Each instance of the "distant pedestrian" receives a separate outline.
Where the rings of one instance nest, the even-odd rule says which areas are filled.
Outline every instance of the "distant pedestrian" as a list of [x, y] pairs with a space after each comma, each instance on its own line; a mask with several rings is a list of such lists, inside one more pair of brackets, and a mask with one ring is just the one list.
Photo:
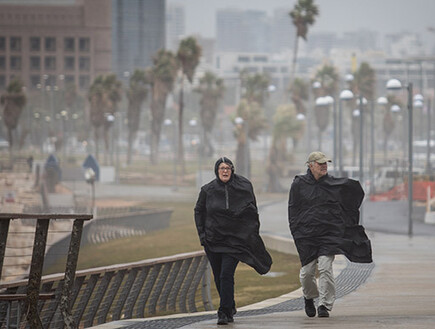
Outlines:
[[214, 169], [216, 178], [202, 187], [194, 210], [196, 226], [201, 244], [204, 248], [212, 268], [215, 284], [220, 297], [220, 305], [218, 311], [218, 325], [224, 325], [234, 321], [233, 316], [236, 312], [234, 297], [234, 273], [240, 260], [252, 267], [260, 274], [264, 274], [268, 272], [272, 264], [272, 260], [259, 234], [259, 216], [252, 184], [248, 179], [234, 173], [233, 161], [223, 156], [216, 161]]
[[29, 173], [31, 173], [33, 169], [33, 156], [29, 156], [26, 161], [27, 161], [27, 164], [29, 168]]
[[[328, 175], [327, 163], [332, 161], [326, 157], [324, 153], [316, 151], [310, 154], [307, 161], [308, 168], [306, 175], [297, 175], [292, 183], [289, 195], [288, 210], [288, 218], [291, 232], [298, 251], [302, 267], [300, 271], [300, 279], [305, 302], [305, 311], [308, 317], [313, 317], [317, 314], [313, 299], [319, 297], [317, 312], [318, 317], [328, 317], [335, 300], [335, 285], [332, 266], [336, 254], [344, 254], [351, 262], [366, 263], [372, 262], [371, 242], [366, 235], [363, 227], [359, 225], [359, 208], [364, 197], [364, 192], [359, 182], [348, 178], [336, 178]], [[319, 283], [317, 286], [316, 275], [316, 268], [319, 274]]]

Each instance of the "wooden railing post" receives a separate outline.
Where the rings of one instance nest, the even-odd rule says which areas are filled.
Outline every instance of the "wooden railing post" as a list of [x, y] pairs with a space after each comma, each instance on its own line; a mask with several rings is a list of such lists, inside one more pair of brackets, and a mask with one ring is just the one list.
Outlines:
[[75, 219], [73, 226], [67, 260], [65, 272], [64, 284], [61, 298], [60, 307], [62, 315], [64, 322], [65, 328], [72, 329], [76, 328], [73, 317], [71, 311], [71, 293], [75, 278], [75, 274], [77, 266], [79, 252], [82, 233], [83, 229], [84, 221], [83, 219]]
[[46, 245], [48, 232], [49, 222], [50, 219], [45, 218], [43, 219], [37, 219], [31, 264], [27, 290], [27, 306], [29, 310], [27, 318], [30, 328], [35, 329], [42, 329], [42, 323], [39, 316], [37, 307], [39, 295], [41, 280]]

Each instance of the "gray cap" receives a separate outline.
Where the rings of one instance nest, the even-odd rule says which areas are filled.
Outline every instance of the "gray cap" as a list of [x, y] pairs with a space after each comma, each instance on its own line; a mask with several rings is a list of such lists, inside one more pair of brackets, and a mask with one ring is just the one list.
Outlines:
[[314, 162], [321, 163], [332, 162], [331, 159], [327, 158], [325, 154], [319, 151], [311, 152], [308, 158], [307, 163]]

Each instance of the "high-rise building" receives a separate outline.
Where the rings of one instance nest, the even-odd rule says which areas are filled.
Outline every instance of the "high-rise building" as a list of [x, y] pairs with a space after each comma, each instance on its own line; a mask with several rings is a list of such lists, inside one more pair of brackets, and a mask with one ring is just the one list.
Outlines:
[[294, 38], [294, 28], [288, 15], [288, 11], [284, 9], [276, 9], [273, 17], [268, 17], [266, 11], [252, 10], [244, 10], [228, 8], [226, 9], [218, 10], [216, 14], [216, 35], [217, 51], [222, 52], [258, 52], [265, 53], [280, 52], [291, 49]]
[[158, 50], [165, 47], [165, 1], [159, 0], [131, 0], [127, 1], [119, 0], [112, 0], [112, 61], [113, 71], [120, 77], [124, 76], [126, 72], [132, 72], [136, 69], [144, 69], [152, 64], [152, 57], [156, 54]]
[[181, 38], [185, 35], [186, 31], [185, 20], [185, 10], [184, 5], [180, 4], [169, 4], [166, 10], [166, 48], [174, 52], [178, 49], [178, 46]]
[[92, 81], [97, 75], [111, 72], [111, 3], [104, 0], [78, 0], [72, 4], [66, 0], [59, 5], [51, 5], [44, 1], [16, 1], [12, 4], [7, 3], [3, 0], [0, 4], [0, 90], [4, 90], [7, 85], [15, 78], [19, 78], [29, 90], [47, 87], [61, 87], [67, 83], [71, 83], [83, 90], [87, 89]]
[[241, 32], [243, 29], [243, 11], [238, 9], [222, 9], [217, 11], [216, 16], [216, 47], [217, 51], [222, 52], [238, 51], [242, 51], [241, 46], [243, 36]]

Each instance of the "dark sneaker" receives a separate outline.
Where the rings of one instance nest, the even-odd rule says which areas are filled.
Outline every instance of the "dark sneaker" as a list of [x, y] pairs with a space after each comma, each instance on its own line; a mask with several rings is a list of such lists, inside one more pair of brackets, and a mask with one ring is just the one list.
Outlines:
[[314, 317], [316, 314], [316, 310], [315, 308], [313, 299], [306, 299], [304, 296], [305, 306], [305, 312], [308, 317]]
[[222, 311], [218, 311], [218, 319], [217, 324], [220, 325], [227, 325], [229, 322], [228, 316], [223, 312]]
[[327, 309], [324, 305], [320, 305], [318, 308], [318, 317], [329, 317], [329, 313]]

